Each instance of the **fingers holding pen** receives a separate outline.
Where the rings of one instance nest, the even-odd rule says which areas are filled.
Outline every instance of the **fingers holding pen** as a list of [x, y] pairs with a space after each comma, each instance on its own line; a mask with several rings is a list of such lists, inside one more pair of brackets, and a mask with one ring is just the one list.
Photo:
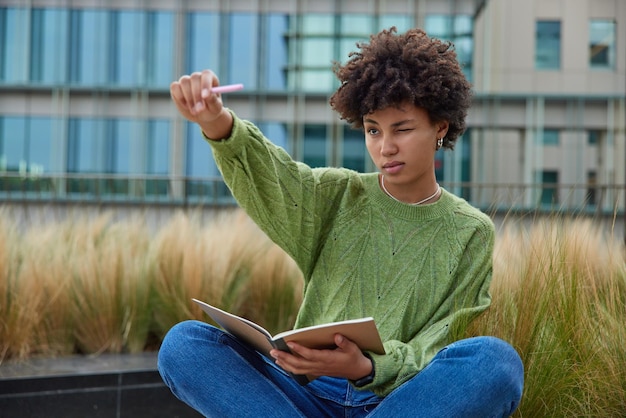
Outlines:
[[206, 109], [221, 110], [219, 105], [221, 103], [219, 95], [211, 93], [212, 87], [218, 85], [219, 81], [213, 72], [209, 70], [205, 70], [201, 72], [195, 72], [190, 75], [184, 75], [179, 80], [172, 83], [170, 87], [170, 93], [176, 105], [181, 113], [191, 119], [195, 117]]
[[219, 81], [213, 72], [209, 70], [204, 70], [201, 72], [196, 72], [191, 75], [191, 94], [193, 98], [193, 111], [197, 114], [208, 108], [212, 105], [215, 105], [219, 98], [215, 94], [211, 94], [212, 87], [219, 85]]
[[226, 138], [230, 135], [233, 124], [233, 117], [223, 106], [221, 93], [239, 90], [243, 88], [243, 84], [223, 86], [219, 86], [219, 79], [210, 69], [184, 76], [170, 85], [171, 96], [180, 114], [186, 119], [199, 125], [207, 138], [214, 138], [221, 139]]

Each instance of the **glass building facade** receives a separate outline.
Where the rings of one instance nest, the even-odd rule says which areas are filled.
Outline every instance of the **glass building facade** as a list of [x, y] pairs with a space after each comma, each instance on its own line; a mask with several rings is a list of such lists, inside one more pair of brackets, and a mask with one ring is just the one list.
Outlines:
[[[59, 8], [59, 2], [32, 2], [30, 8], [17, 5], [0, 6], [0, 88], [5, 99], [0, 110], [0, 195], [38, 198], [114, 200], [161, 202], [194, 201], [212, 203], [233, 203], [197, 127], [181, 121], [169, 100], [169, 84], [182, 75], [208, 68], [215, 70], [222, 83], [244, 83], [245, 91], [229, 95], [224, 101], [241, 115], [254, 121], [274, 143], [284, 147], [293, 157], [314, 166], [343, 166], [360, 171], [374, 170], [364, 147], [362, 132], [351, 129], [333, 115], [326, 101], [339, 84], [331, 70], [334, 61], [344, 62], [359, 41], [367, 41], [370, 34], [394, 25], [399, 32], [421, 25], [433, 35], [454, 43], [468, 77], [472, 76], [472, 25], [471, 8], [464, 13], [417, 13], [411, 1], [397, 1], [386, 11], [362, 5], [352, 10], [338, 10], [304, 11], [288, 6], [263, 8], [254, 3], [246, 9], [225, 9], [224, 3], [210, 2], [208, 7], [182, 5], [176, 2], [163, 7], [96, 7], [101, 3], [75, 1]], [[455, 181], [469, 180], [469, 147], [457, 155]], [[444, 167], [451, 162], [438, 155], [439, 179], [452, 175]]]

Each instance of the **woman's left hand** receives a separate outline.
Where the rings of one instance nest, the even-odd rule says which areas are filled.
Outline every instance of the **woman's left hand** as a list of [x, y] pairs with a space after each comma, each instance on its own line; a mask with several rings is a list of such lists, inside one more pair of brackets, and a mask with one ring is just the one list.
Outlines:
[[370, 359], [365, 356], [356, 344], [342, 335], [336, 333], [335, 338], [336, 349], [311, 349], [293, 342], [287, 343], [293, 354], [274, 349], [270, 353], [275, 360], [276, 364], [288, 372], [299, 375], [340, 377], [352, 380], [357, 380], [367, 375], [371, 372], [373, 365]]

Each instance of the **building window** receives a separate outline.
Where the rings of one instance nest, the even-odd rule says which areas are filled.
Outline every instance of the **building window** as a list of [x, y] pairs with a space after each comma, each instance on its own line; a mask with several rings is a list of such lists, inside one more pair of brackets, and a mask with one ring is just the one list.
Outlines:
[[146, 81], [149, 86], [164, 87], [168, 88], [173, 79], [174, 57], [174, 14], [170, 12], [159, 11], [157, 12], [149, 12], [147, 21], [146, 56], [147, 68], [145, 68], [146, 74]]
[[146, 147], [144, 160], [145, 169], [145, 173], [159, 178], [147, 179], [145, 186], [146, 195], [151, 196], [157, 195], [160, 196], [168, 196], [169, 192], [169, 181], [167, 178], [169, 171], [169, 140], [170, 122], [166, 120], [149, 120], [148, 125]]
[[543, 145], [559, 146], [559, 133], [558, 129], [544, 129], [543, 132]]
[[537, 21], [536, 26], [535, 68], [539, 69], [560, 69], [561, 40], [561, 21]]
[[70, 51], [70, 80], [71, 84], [88, 85], [105, 85], [108, 81], [110, 64], [108, 54], [110, 48], [108, 32], [111, 23], [108, 10], [71, 10], [70, 17], [69, 47]]
[[109, 70], [108, 81], [112, 84], [129, 87], [152, 85], [152, 86], [167, 87], [172, 80], [173, 56], [173, 14], [168, 12], [150, 13], [139, 11], [111, 11], [109, 17], [109, 38], [110, 52], [107, 57]]
[[328, 165], [327, 158], [327, 129], [326, 125], [306, 125], [304, 129], [303, 152], [303, 162], [312, 167], [324, 167]]
[[263, 57], [265, 61], [263, 83], [262, 87], [266, 90], [274, 90], [283, 91], [287, 88], [286, 72], [288, 56], [288, 47], [286, 37], [288, 26], [288, 19], [287, 15], [271, 14], [266, 17], [265, 24], [265, 30], [263, 34], [266, 38], [265, 45], [267, 45], [265, 56]]
[[[285, 14], [260, 15], [251, 13], [231, 13], [224, 15], [217, 13], [200, 13], [194, 12], [187, 15], [187, 40], [189, 47], [186, 57], [186, 72], [190, 73], [210, 68], [219, 76], [221, 84], [232, 83], [243, 83], [248, 91], [260, 89], [279, 91], [284, 91], [287, 85], [286, 78], [288, 48], [286, 37], [288, 20]], [[220, 42], [225, 36], [228, 42]]]
[[[186, 58], [186, 74], [211, 68], [221, 77], [220, 66], [219, 68], [221, 54], [219, 48], [221, 36], [219, 15], [216, 13], [198, 13], [190, 13], [187, 15], [188, 45], [188, 50]], [[225, 80], [219, 80], [224, 84]]]
[[67, 48], [69, 25], [69, 11], [61, 9], [33, 9], [31, 20], [32, 24], [31, 35], [31, 41], [30, 80], [35, 83], [49, 84], [61, 84], [66, 82], [67, 72], [67, 66], [69, 59]]
[[9, 83], [22, 83], [27, 82], [28, 76], [28, 66], [27, 68], [29, 46], [28, 41], [29, 37], [27, 32], [30, 12], [28, 8], [0, 8], [0, 80]]
[[587, 144], [590, 145], [598, 145], [600, 141], [601, 133], [599, 130], [590, 130], [588, 131]]
[[259, 15], [246, 13], [232, 13], [229, 17], [229, 41], [230, 45], [228, 49], [229, 57], [228, 79], [226, 81], [232, 83], [242, 83], [248, 88], [253, 89], [257, 89], [258, 85], [258, 72], [250, 69], [259, 68], [259, 52], [261, 49], [259, 43]]
[[54, 164], [51, 141], [52, 119], [45, 117], [0, 117], [0, 171], [7, 171], [18, 172], [23, 175], [38, 175], [47, 172], [58, 172], [58, 167]]
[[[100, 196], [104, 195], [124, 198], [167, 193], [167, 182], [163, 179], [151, 179], [146, 182], [129, 178], [129, 174], [142, 175], [167, 175], [169, 166], [169, 121], [159, 120], [71, 118], [68, 124], [67, 172], [72, 174], [67, 183], [67, 190], [70, 194]], [[99, 178], [83, 174], [112, 174]]]
[[587, 191], [586, 195], [585, 202], [587, 206], [595, 206], [597, 203], [597, 176], [595, 171], [589, 171], [587, 174]]
[[362, 130], [355, 130], [348, 126], [344, 126], [343, 129], [342, 153], [343, 157], [342, 166], [346, 168], [361, 172], [365, 172], [366, 146], [365, 148], [364, 134]]
[[552, 171], [548, 170], [541, 173], [541, 193], [540, 204], [550, 206], [558, 204], [558, 185], [559, 175], [558, 171]]
[[615, 29], [616, 25], [614, 21], [608, 20], [591, 20], [589, 26], [589, 63], [592, 68], [614, 68], [615, 64]]
[[0, 117], [0, 173], [12, 173], [7, 178], [0, 181], [0, 192], [14, 191], [25, 192], [35, 192], [39, 195], [53, 191], [54, 187], [50, 180], [42, 177], [43, 173], [58, 172], [58, 168], [53, 158], [53, 148], [51, 135], [53, 120], [46, 117]]
[[216, 192], [217, 184], [208, 179], [212, 177], [219, 177], [220, 175], [214, 160], [211, 156], [210, 146], [206, 142], [196, 124], [188, 122], [187, 127], [186, 156], [186, 171], [187, 179], [185, 187], [186, 198], [194, 197], [199, 198], [203, 196], [213, 196]]
[[548, 146], [558, 146], [560, 141], [559, 140], [559, 130], [555, 129], [544, 129], [540, 136], [539, 134], [536, 139], [536, 143], [541, 145]]

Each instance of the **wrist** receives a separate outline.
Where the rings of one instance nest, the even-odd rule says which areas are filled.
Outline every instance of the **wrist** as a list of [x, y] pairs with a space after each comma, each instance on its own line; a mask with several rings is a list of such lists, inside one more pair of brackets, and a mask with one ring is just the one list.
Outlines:
[[353, 385], [356, 387], [362, 387], [373, 382], [375, 375], [375, 365], [373, 360], [370, 354], [369, 354], [365, 352], [363, 354], [369, 361], [371, 365], [371, 371], [366, 375], [358, 379], [352, 381]]
[[199, 122], [200, 127], [204, 136], [210, 140], [219, 141], [227, 138], [231, 136], [234, 121], [231, 112], [225, 106], [218, 115], [218, 116], [211, 120]]

